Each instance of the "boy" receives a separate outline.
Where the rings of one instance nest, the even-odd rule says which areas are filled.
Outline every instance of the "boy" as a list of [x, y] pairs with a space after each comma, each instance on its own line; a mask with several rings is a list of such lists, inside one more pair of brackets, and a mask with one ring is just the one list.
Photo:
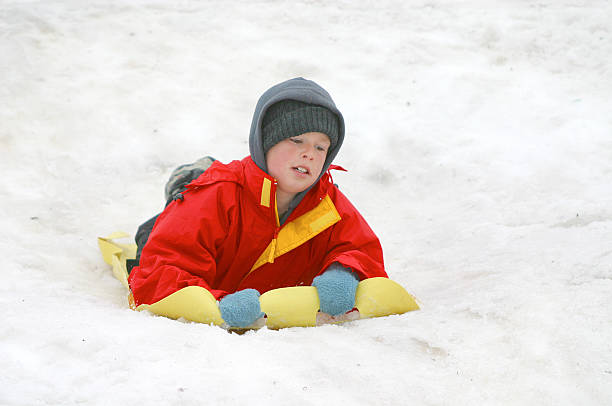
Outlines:
[[[219, 302], [222, 319], [231, 327], [247, 327], [263, 315], [259, 305], [259, 295], [271, 289], [303, 285], [316, 286], [319, 295], [321, 311], [333, 315], [343, 314], [353, 308], [358, 280], [386, 275], [379, 240], [359, 213], [332, 182], [328, 169], [342, 169], [331, 165], [344, 140], [344, 120], [329, 94], [314, 82], [299, 77], [276, 85], [262, 95], [256, 107], [250, 131], [250, 156], [225, 165], [207, 158], [185, 167], [173, 176], [166, 188], [168, 204], [158, 218], [149, 222], [150, 235], [137, 236], [137, 244], [142, 251], [138, 265], [130, 272], [129, 281], [136, 305], [154, 303], [185, 287], [195, 285], [208, 289]], [[184, 183], [199, 175], [181, 192]]]

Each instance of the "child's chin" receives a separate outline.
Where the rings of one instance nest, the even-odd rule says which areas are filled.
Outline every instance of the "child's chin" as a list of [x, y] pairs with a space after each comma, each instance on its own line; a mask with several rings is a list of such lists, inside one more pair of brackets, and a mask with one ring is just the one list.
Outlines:
[[313, 183], [309, 183], [295, 184], [285, 188], [284, 189], [290, 193], [297, 194], [302, 192], [308, 189], [314, 182]]

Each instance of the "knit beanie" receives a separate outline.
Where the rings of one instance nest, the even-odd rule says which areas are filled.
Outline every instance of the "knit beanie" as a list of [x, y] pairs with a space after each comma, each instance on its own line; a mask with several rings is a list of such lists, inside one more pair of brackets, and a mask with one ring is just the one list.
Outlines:
[[296, 136], [310, 132], [320, 132], [325, 134], [329, 137], [331, 144], [329, 150], [333, 150], [338, 141], [338, 121], [336, 115], [327, 108], [317, 105], [287, 99], [274, 104], [267, 109], [262, 122], [262, 131], [264, 154], [273, 146], [287, 138]]

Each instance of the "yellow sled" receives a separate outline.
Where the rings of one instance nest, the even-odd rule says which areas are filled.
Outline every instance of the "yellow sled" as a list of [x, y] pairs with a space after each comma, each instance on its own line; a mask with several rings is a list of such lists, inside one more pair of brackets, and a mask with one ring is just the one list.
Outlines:
[[[357, 287], [355, 305], [357, 310], [338, 317], [333, 317], [319, 313], [319, 300], [316, 288], [311, 286], [290, 287], [271, 290], [260, 296], [261, 309], [267, 316], [249, 328], [257, 328], [265, 326], [272, 329], [291, 327], [306, 327], [351, 320], [386, 316], [394, 314], [400, 314], [419, 309], [414, 297], [407, 292], [402, 286], [387, 278], [377, 277], [361, 281]], [[131, 293], [129, 295], [131, 308], [139, 311], [147, 310], [155, 314], [173, 319], [181, 318], [196, 322], [221, 326], [225, 324], [221, 316], [217, 301], [209, 291], [200, 286], [189, 286], [178, 291], [153, 304], [135, 306]], [[114, 240], [130, 236], [122, 232], [115, 232], [108, 236], [98, 238], [98, 244], [105, 262], [112, 266], [114, 276], [129, 290], [127, 275], [126, 260], [136, 258], [136, 244], [121, 244]]]

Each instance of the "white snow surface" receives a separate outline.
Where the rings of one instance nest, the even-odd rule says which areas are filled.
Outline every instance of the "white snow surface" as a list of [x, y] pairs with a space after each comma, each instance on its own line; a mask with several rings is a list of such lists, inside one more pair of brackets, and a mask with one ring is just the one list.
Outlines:
[[[0, 1], [0, 252], [1, 256], [0, 405], [144, 404], [149, 405], [253, 404], [258, 405], [604, 405], [612, 403], [612, 3], [608, 1], [367, 1], [87, 1], [54, 0], [44, 1]], [[333, 177], [381, 238], [388, 275], [416, 296], [423, 309], [407, 314], [319, 327], [256, 331], [237, 336], [217, 327], [177, 321], [129, 310], [125, 288], [115, 279], [99, 253], [96, 238], [121, 229], [133, 234], [139, 224], [163, 208], [163, 186], [173, 167], [210, 154], [224, 162], [247, 156], [250, 121], [257, 99], [271, 85], [299, 75], [316, 81], [329, 91], [346, 118], [346, 141], [336, 161], [350, 171]]]

